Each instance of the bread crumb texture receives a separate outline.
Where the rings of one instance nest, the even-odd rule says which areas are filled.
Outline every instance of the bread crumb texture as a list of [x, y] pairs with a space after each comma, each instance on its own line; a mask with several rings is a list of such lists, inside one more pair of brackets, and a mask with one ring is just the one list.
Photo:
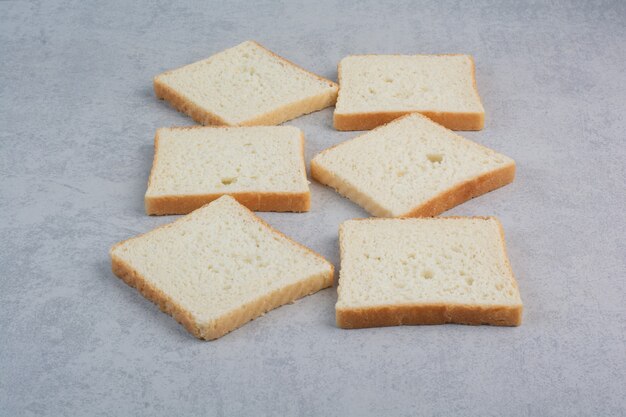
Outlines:
[[[427, 306], [462, 306], [467, 310], [498, 308], [521, 312], [522, 304], [518, 288], [507, 257], [500, 223], [494, 218], [457, 218], [381, 219], [351, 220], [343, 223], [340, 230], [341, 266], [336, 309], [361, 312], [366, 323], [369, 314], [376, 310], [396, 306], [412, 307]], [[402, 318], [398, 318], [398, 324], [402, 324]], [[419, 324], [419, 313], [415, 319]]]
[[269, 227], [247, 209], [228, 196], [224, 196], [173, 223], [161, 227], [142, 235], [117, 244], [111, 251], [114, 265], [120, 265], [118, 274], [131, 285], [149, 290], [142, 292], [175, 317], [185, 317], [185, 326], [198, 337], [212, 339], [221, 335], [271, 309], [332, 284], [333, 266], [321, 257]]
[[466, 113], [484, 112], [474, 81], [474, 64], [470, 56], [466, 55], [357, 55], [344, 58], [340, 63], [340, 78], [341, 86], [336, 107], [338, 113], [358, 113], [416, 111], [451, 112]]
[[337, 95], [338, 87], [335, 83], [317, 76], [281, 58], [253, 41], [248, 41], [203, 60], [159, 75], [155, 79], [155, 89], [159, 98], [165, 98], [180, 110], [189, 114], [196, 120], [204, 124], [243, 125], [277, 124], [290, 119], [334, 104]]
[[[420, 114], [411, 114], [321, 152], [312, 161], [312, 174], [315, 179], [332, 187], [362, 206], [373, 215], [383, 217], [395, 217], [411, 215], [412, 211], [446, 193], [460, 187], [466, 182], [509, 168], [513, 174], [515, 162], [510, 158], [469, 140], [433, 122]], [[468, 190], [465, 200], [475, 196]]]
[[158, 131], [155, 162], [146, 196], [202, 194], [214, 194], [234, 192], [309, 192], [302, 152], [302, 132], [295, 127], [279, 126], [280, 127], [196, 128], [165, 128]]

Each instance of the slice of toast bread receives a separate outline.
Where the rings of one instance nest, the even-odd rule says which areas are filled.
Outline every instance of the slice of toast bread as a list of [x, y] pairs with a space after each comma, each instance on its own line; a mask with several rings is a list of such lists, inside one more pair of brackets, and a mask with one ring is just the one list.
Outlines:
[[358, 204], [374, 216], [383, 217], [407, 217], [434, 216], [470, 199], [512, 182], [515, 175], [515, 162], [510, 158], [462, 137], [415, 112], [323, 151], [311, 160], [311, 174], [314, 179], [333, 188]]
[[451, 130], [481, 130], [484, 125], [484, 110], [476, 86], [474, 61], [470, 55], [355, 55], [344, 58], [340, 63], [338, 69], [340, 88], [334, 115], [334, 127], [339, 130], [368, 130], [389, 122], [408, 113], [419, 112]]
[[411, 219], [367, 219], [346, 221], [340, 227], [341, 264], [336, 311], [337, 325], [343, 328], [357, 328], [417, 324], [439, 324], [448, 323], [516, 326], [521, 324], [522, 303], [506, 252], [503, 232], [500, 222], [492, 217], [446, 217]]
[[237, 126], [276, 125], [299, 116], [331, 106], [335, 103], [338, 90], [337, 84], [307, 71], [282, 58], [253, 41], [247, 41], [208, 58], [183, 67], [160, 74], [154, 78], [154, 89], [157, 97], [168, 101], [173, 107], [187, 114], [201, 124]]
[[113, 272], [131, 286], [135, 287], [147, 298], [155, 303], [165, 312], [171, 315], [196, 337], [203, 339], [216, 339], [272, 309], [333, 285], [333, 266], [321, 257], [275, 230], [230, 196], [224, 196], [174, 222], [114, 245], [110, 251]]
[[253, 211], [308, 211], [310, 204], [310, 195], [304, 161], [304, 136], [298, 128], [287, 126], [258, 126], [254, 127], [203, 127], [163, 128], [158, 130], [155, 139], [155, 156], [145, 197], [145, 206], [147, 214], [186, 214], [226, 194], [230, 195]]

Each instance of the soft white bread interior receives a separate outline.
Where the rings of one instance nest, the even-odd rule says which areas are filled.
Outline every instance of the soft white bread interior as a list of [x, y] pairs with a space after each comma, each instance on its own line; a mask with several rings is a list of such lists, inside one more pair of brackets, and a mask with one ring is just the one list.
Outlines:
[[337, 322], [340, 327], [350, 328], [414, 324], [434, 324], [451, 323], [504, 325], [513, 326], [521, 324], [522, 304], [518, 288], [507, 257], [501, 224], [495, 218], [450, 217], [446, 218], [349, 220], [340, 226], [341, 267], [336, 308]]
[[196, 337], [204, 339], [215, 339], [272, 309], [332, 285], [333, 279], [333, 266], [323, 258], [291, 240], [265, 223], [230, 196], [224, 196], [174, 222], [137, 237], [118, 243], [110, 251], [114, 273], [180, 322]]
[[357, 55], [344, 58], [339, 65], [340, 90], [334, 115], [334, 126], [340, 130], [368, 130], [411, 112], [418, 112], [453, 130], [481, 130], [484, 125], [484, 110], [476, 87], [474, 61], [470, 55]]
[[303, 156], [304, 140], [302, 132], [298, 128], [287, 126], [265, 126], [261, 127], [205, 127], [163, 128], [158, 130], [155, 139], [155, 157], [145, 197], [146, 213], [151, 214], [186, 214], [225, 194], [232, 196], [251, 210], [260, 211], [307, 211], [310, 206], [310, 195]]
[[267, 125], [276, 125], [304, 114], [319, 110], [334, 104], [337, 96], [338, 85], [333, 82], [306, 71], [252, 41], [247, 41], [200, 61], [156, 76], [154, 80], [154, 88], [157, 97], [169, 101], [176, 109], [187, 114], [199, 123], [236, 126]]
[[467, 200], [512, 182], [515, 175], [515, 162], [510, 158], [462, 137], [419, 114], [411, 114], [321, 152], [311, 160], [311, 175], [318, 181], [332, 187], [364, 208], [371, 214], [381, 217], [399, 217], [434, 216]]

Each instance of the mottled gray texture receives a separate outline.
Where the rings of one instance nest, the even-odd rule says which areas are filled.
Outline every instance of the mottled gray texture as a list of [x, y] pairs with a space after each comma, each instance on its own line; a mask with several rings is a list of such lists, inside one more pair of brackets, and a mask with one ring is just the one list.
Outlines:
[[[0, 416], [65, 415], [367, 416], [450, 415], [485, 416], [613, 416], [626, 414], [626, 304], [625, 189], [626, 5], [625, 1], [532, 3], [496, 2], [432, 2], [427, 4], [367, 2], [262, 2], [251, 8], [240, 2], [219, 4], [116, 0], [91, 4], [81, 1], [0, 2]], [[335, 289], [329, 289], [272, 312], [215, 342], [198, 342], [168, 316], [112, 275], [107, 251], [113, 243], [174, 219], [144, 215], [143, 196], [153, 153], [153, 137], [156, 127], [194, 123], [153, 96], [151, 81], [155, 74], [202, 58], [247, 39], [256, 40], [306, 68], [334, 79], [338, 60], [352, 53], [471, 53], [476, 58], [478, 85], [487, 113], [485, 130], [465, 135], [512, 157], [519, 163], [516, 183], [448, 211], [452, 215], [499, 215], [506, 230], [510, 257], [525, 304], [524, 324], [518, 328], [448, 326], [340, 330], [334, 326]], [[332, 191], [313, 182], [310, 214], [261, 214], [273, 225], [338, 264], [337, 229], [342, 220], [367, 214]], [[320, 150], [356, 135], [332, 130], [332, 108], [289, 122], [305, 131], [307, 160]]]

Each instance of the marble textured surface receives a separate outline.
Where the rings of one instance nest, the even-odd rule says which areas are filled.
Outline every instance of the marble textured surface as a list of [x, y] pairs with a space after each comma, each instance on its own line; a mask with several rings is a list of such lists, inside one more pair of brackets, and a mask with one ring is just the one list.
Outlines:
[[[65, 1], [0, 1], [0, 399], [0, 416], [120, 415], [289, 416], [450, 416], [626, 416], [626, 214], [626, 156], [624, 110], [626, 103], [626, 3], [622, 1], [480, 2], [334, 2], [208, 2], [122, 1], [93, 2]], [[151, 80], [155, 74], [202, 58], [247, 39], [254, 39], [306, 68], [334, 79], [338, 60], [352, 53], [471, 53], [476, 59], [478, 85], [487, 113], [485, 130], [465, 135], [515, 158], [519, 176], [511, 185], [457, 207], [446, 214], [499, 216], [506, 230], [510, 257], [525, 304], [524, 324], [518, 328], [447, 326], [385, 328], [347, 331], [334, 326], [335, 289], [329, 289], [272, 312], [215, 342], [201, 342], [111, 274], [108, 248], [117, 241], [171, 221], [174, 217], [147, 217], [143, 210], [143, 196], [153, 153], [153, 135], [156, 127], [194, 123], [153, 96]], [[343, 220], [367, 214], [326, 187], [312, 183], [312, 211], [305, 214], [261, 214], [273, 225], [338, 264], [337, 227]], [[307, 161], [319, 150], [356, 135], [331, 129], [332, 108], [287, 123], [305, 130]]]

